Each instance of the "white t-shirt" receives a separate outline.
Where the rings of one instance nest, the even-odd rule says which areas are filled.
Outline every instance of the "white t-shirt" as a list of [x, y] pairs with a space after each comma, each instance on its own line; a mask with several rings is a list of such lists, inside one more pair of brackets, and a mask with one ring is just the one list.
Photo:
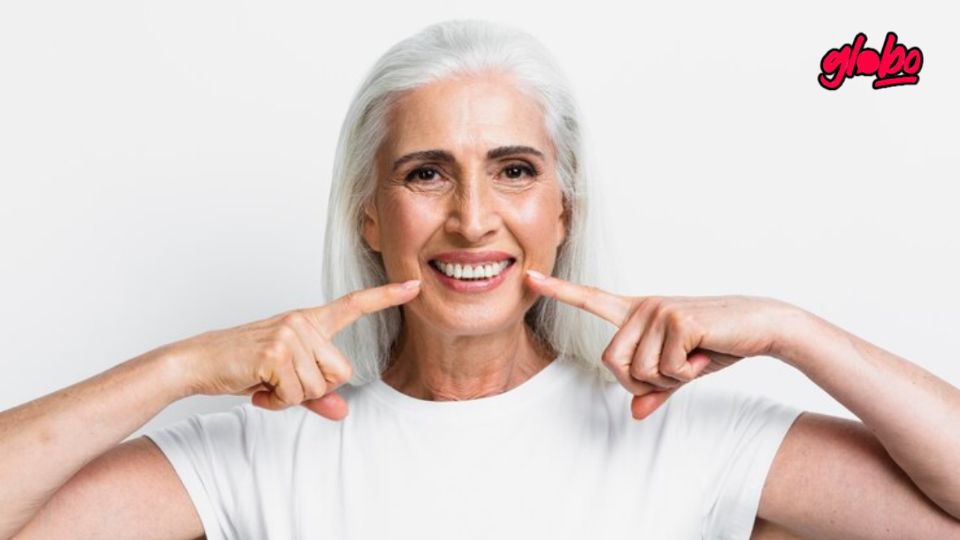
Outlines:
[[560, 357], [522, 384], [502, 394], [465, 401], [425, 401], [403, 394], [380, 380], [360, 387], [343, 386], [340, 391], [349, 404], [349, 415], [339, 423], [297, 406], [276, 413], [245, 404], [227, 411], [195, 416], [147, 434], [168, 457], [196, 507], [208, 539], [485, 538], [536, 538], [749, 539], [764, 481], [779, 445], [800, 410], [762, 397], [714, 390], [691, 381], [644, 421], [633, 420], [630, 410], [631, 395], [617, 383], [602, 380], [575, 361]]

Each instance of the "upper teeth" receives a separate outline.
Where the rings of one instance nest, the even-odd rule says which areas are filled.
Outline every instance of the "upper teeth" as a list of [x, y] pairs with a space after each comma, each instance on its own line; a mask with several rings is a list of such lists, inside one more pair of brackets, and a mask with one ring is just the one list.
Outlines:
[[435, 261], [437, 266], [442, 272], [448, 276], [460, 279], [464, 278], [469, 279], [486, 279], [498, 275], [509, 263], [508, 259], [503, 261], [476, 265], [468, 265], [447, 263]]

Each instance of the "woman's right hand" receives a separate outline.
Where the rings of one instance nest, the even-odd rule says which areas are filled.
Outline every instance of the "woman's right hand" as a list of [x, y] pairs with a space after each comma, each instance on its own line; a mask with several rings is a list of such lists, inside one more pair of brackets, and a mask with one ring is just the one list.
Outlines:
[[317, 413], [333, 420], [340, 420], [347, 415], [347, 403], [334, 390], [349, 380], [352, 374], [352, 365], [332, 343], [333, 335], [365, 315], [408, 302], [419, 294], [419, 282], [414, 280], [412, 288], [405, 288], [403, 283], [394, 283], [350, 293], [320, 307], [291, 310], [263, 320], [231, 328], [211, 331], [165, 346], [183, 368], [189, 395], [252, 395], [252, 404], [273, 411], [300, 404]]

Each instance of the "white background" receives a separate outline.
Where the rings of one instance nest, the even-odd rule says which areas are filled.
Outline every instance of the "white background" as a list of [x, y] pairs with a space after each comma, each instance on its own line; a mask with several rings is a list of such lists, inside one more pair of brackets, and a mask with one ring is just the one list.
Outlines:
[[[959, 325], [960, 221], [957, 210], [960, 40], [954, 3], [672, 2], [633, 8], [593, 1], [575, 8], [515, 1], [368, 3], [364, 2], [111, 1], [3, 2], [0, 14], [0, 410], [40, 397], [170, 341], [322, 302], [320, 279], [326, 206], [337, 133], [354, 90], [377, 57], [394, 43], [430, 23], [453, 17], [476, 17], [512, 23], [538, 36], [563, 64], [583, 107], [608, 237], [603, 258], [612, 267], [603, 284], [625, 294], [703, 295], [752, 294], [776, 297], [803, 307], [959, 386], [960, 356], [952, 343]], [[890, 30], [925, 53], [919, 85], [873, 90], [867, 77], [849, 80], [831, 93], [816, 85], [820, 56], [864, 31], [875, 48]], [[850, 413], [800, 373], [771, 357], [750, 358], [701, 382], [765, 395], [811, 410], [850, 417]], [[171, 406], [145, 427], [161, 426], [194, 413], [228, 408], [245, 397], [193, 397]]]

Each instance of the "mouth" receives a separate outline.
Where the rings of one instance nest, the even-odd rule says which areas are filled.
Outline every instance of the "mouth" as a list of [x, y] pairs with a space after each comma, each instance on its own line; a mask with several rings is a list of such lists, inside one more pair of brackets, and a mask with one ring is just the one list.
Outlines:
[[499, 275], [516, 262], [516, 258], [509, 257], [503, 260], [487, 262], [482, 264], [471, 264], [447, 263], [434, 259], [429, 261], [428, 264], [437, 271], [447, 277], [463, 281], [481, 281], [486, 279], [490, 279]]
[[489, 291], [502, 283], [511, 272], [517, 260], [511, 257], [498, 261], [493, 261], [476, 264], [446, 263], [435, 259], [428, 261], [428, 265], [433, 269], [433, 275], [442, 283], [454, 291], [468, 293]]

